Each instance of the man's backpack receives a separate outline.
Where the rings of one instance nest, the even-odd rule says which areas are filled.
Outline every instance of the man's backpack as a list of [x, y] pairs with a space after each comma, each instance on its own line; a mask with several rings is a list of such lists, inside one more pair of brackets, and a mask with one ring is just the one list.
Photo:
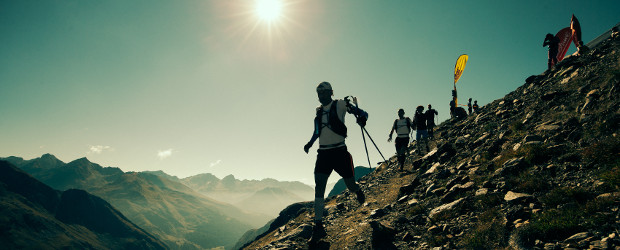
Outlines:
[[[406, 119], [407, 127], [409, 130], [409, 132], [411, 132], [412, 124], [411, 125], [411, 120], [407, 118], [404, 119]], [[393, 129], [396, 130], [398, 129], [397, 124], [397, 123], [399, 119], [394, 120]]]
[[320, 134], [323, 127], [327, 127], [337, 134], [347, 138], [347, 128], [345, 124], [339, 119], [337, 112], [337, 106], [338, 100], [334, 100], [330, 109], [328, 113], [328, 123], [323, 125], [322, 120], [322, 116], [325, 112], [322, 107], [317, 108], [317, 111], [315, 119], [315, 124], [319, 124], [318, 129], [319, 129], [318, 133]]

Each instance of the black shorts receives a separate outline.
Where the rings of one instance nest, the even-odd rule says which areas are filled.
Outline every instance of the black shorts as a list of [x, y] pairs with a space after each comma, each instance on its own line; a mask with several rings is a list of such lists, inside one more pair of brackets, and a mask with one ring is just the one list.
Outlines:
[[318, 150], [317, 159], [315, 165], [314, 173], [317, 174], [318, 173], [330, 175], [333, 169], [342, 177], [347, 178], [354, 177], [354, 168], [352, 158], [350, 154], [347, 150], [346, 146], [337, 148], [322, 150]]
[[395, 144], [396, 150], [398, 155], [401, 155], [405, 153], [410, 139], [409, 137], [400, 138], [402, 137], [397, 137], [395, 140]]

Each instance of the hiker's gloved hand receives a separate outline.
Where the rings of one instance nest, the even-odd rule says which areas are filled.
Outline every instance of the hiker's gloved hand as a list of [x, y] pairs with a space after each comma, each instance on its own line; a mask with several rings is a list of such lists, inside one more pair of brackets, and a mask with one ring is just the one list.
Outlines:
[[362, 116], [358, 116], [356, 120], [356, 121], [361, 127], [365, 127], [367, 119], [366, 117]]
[[304, 150], [307, 154], [308, 153], [310, 148], [311, 148], [312, 145], [309, 143], [308, 143], [304, 146]]

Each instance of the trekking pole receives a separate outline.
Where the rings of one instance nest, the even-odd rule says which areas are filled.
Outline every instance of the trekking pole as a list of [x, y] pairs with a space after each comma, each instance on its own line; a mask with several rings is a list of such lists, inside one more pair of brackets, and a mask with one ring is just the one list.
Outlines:
[[[370, 162], [369, 155], [365, 138], [364, 131], [364, 127], [363, 127], [360, 125], [362, 135], [365, 148], [366, 153], [367, 155], [367, 159], [369, 164], [369, 168], [372, 169], [372, 166]], [[356, 107], [359, 109], [358, 103], [356, 97], [353, 97], [353, 101]], [[348, 105], [349, 101], [348, 98], [350, 97], [348, 96], [344, 98]], [[356, 116], [355, 114], [356, 119], [358, 118], [357, 114]], [[370, 135], [369, 136], [370, 138]]]
[[[372, 166], [369, 159], [369, 155], [366, 142], [364, 132], [365, 128], [360, 125], [362, 135], [364, 143], [365, 149], [367, 155], [367, 159], [369, 164], [369, 166], [372, 170]], [[370, 134], [369, 137], [370, 139]], [[372, 141], [372, 138], [371, 139]]]
[[371, 141], [376, 148], [383, 159], [385, 162], [386, 160], [382, 154], [378, 147], [368, 132], [363, 126], [362, 128], [364, 133], [364, 130], [369, 137]]

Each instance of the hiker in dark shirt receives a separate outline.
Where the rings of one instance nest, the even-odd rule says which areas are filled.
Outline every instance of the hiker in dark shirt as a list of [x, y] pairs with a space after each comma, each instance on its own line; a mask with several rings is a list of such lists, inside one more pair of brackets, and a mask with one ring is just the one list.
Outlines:
[[416, 132], [416, 139], [417, 143], [418, 151], [421, 155], [422, 149], [422, 144], [425, 144], [427, 152], [431, 151], [430, 150], [428, 143], [427, 120], [426, 116], [424, 113], [424, 107], [420, 105], [416, 108], [416, 112], [414, 118], [414, 124]]
[[468, 115], [471, 115], [472, 113], [472, 105], [471, 101], [472, 103], [472, 98], [469, 98], [467, 106], [468, 106]]
[[479, 110], [479, 105], [477, 104], [477, 100], [475, 100], [473, 106], [472, 105], [473, 109], [474, 113], [475, 113], [477, 114]]
[[425, 113], [425, 114], [427, 121], [427, 131], [430, 139], [434, 139], [434, 127], [436, 126], [435, 121], [435, 115], [438, 115], [438, 113], [434, 108], [433, 110], [431, 104], [428, 104], [428, 109]]
[[548, 70], [552, 70], [550, 69], [556, 64], [558, 63], [557, 58], [559, 47], [559, 42], [560, 42], [559, 38], [549, 33], [548, 33], [543, 43], [543, 47], [548, 46], [549, 46], [548, 55]]
[[451, 118], [454, 118], [456, 114], [455, 113], [456, 104], [453, 98], [450, 102], [450, 112]]

